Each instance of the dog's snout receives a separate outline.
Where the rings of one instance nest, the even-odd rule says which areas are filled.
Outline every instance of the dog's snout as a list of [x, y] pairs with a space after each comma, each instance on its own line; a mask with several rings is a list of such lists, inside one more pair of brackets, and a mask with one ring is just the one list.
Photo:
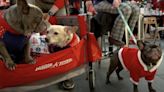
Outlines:
[[152, 63], [153, 67], [154, 66], [158, 63], [154, 62], [156, 63]]
[[48, 44], [49, 43], [49, 39], [47, 38], [45, 38], [45, 40]]

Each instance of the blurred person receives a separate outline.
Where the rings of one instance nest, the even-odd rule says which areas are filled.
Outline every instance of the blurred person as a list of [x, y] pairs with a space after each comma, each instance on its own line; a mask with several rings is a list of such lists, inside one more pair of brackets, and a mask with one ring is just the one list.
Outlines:
[[[139, 16], [139, 8], [134, 0], [130, 1], [112, 0], [95, 0], [94, 3], [94, 7], [96, 11], [97, 12], [101, 12], [113, 14], [119, 14], [118, 10], [116, 9], [119, 7], [123, 14], [125, 18], [128, 22], [131, 29], [133, 31], [136, 24], [138, 20]], [[125, 25], [121, 17], [121, 15], [118, 15], [116, 19], [110, 35], [109, 40], [110, 43], [115, 45], [118, 46], [123, 46], [126, 44], [122, 41], [123, 37], [125, 28]], [[87, 0], [87, 2], [89, 2], [92, 0]]]
[[10, 1], [8, 0], [0, 0], [0, 7], [1, 9], [5, 9], [9, 7], [10, 5]]

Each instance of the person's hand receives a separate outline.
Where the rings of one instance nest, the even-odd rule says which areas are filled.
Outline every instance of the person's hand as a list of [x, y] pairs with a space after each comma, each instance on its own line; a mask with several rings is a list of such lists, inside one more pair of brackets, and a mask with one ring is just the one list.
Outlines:
[[133, 4], [137, 4], [138, 3], [134, 0], [131, 0], [132, 5]]
[[121, 2], [121, 0], [114, 0], [113, 2], [113, 6], [114, 8], [118, 8], [120, 6]]
[[93, 5], [92, 1], [86, 1], [85, 5], [86, 3], [87, 13], [92, 15], [96, 14], [96, 11]]

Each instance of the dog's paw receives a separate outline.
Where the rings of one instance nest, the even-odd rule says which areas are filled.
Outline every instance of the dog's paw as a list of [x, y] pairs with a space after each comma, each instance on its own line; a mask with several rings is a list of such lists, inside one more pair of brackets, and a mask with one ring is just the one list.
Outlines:
[[109, 73], [107, 73], [106, 80], [106, 84], [111, 84], [111, 82], [109, 78]]
[[12, 62], [5, 62], [5, 67], [6, 65], [7, 69], [11, 70], [15, 70], [16, 64]]
[[139, 88], [134, 88], [134, 91], [132, 92], [139, 92], [138, 89]]
[[106, 84], [110, 84], [112, 83], [108, 80], [106, 80]]
[[149, 89], [149, 92], [156, 92], [156, 90], [154, 89]]
[[31, 64], [35, 64], [37, 62], [34, 60], [30, 60], [26, 63]]
[[25, 59], [25, 63], [30, 64], [35, 64], [36, 62], [32, 57], [28, 57], [30, 58]]
[[111, 84], [111, 80], [110, 82], [109, 78], [106, 78], [106, 84]]

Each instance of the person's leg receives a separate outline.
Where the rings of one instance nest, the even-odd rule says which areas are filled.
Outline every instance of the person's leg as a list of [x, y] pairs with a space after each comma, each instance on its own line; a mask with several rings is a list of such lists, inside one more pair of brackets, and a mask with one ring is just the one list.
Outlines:
[[[125, 26], [122, 19], [120, 15], [116, 18], [116, 19], [113, 27], [111, 31], [111, 37], [109, 38], [109, 42], [115, 45], [119, 46], [123, 46], [124, 44], [122, 41], [123, 36], [124, 34]], [[94, 6], [97, 12], [104, 12], [114, 14], [118, 14], [117, 8], [113, 8], [112, 4], [111, 4], [106, 1], [101, 1], [101, 2]], [[119, 8], [120, 8], [123, 13], [126, 20], [127, 20], [129, 19], [132, 12], [131, 7], [126, 3], [122, 3]]]
[[116, 8], [113, 8], [112, 4], [111, 4], [106, 1], [101, 1], [101, 2], [95, 5], [94, 6], [94, 7], [97, 12], [101, 12], [113, 14], [118, 14], [118, 12]]
[[131, 6], [132, 10], [132, 13], [128, 22], [129, 24], [129, 26], [131, 29], [133, 31], [139, 18], [140, 10], [138, 6], [129, 2], [127, 3]]
[[[111, 33], [111, 38], [109, 38], [109, 41], [115, 45], [120, 46], [122, 46], [126, 44], [123, 42], [122, 41], [125, 29], [125, 25], [121, 17], [121, 15], [119, 15], [116, 19], [113, 27]], [[123, 3], [119, 6], [121, 7], [119, 7], [123, 14], [126, 20], [128, 21], [131, 15], [132, 11], [131, 7], [126, 3]]]

